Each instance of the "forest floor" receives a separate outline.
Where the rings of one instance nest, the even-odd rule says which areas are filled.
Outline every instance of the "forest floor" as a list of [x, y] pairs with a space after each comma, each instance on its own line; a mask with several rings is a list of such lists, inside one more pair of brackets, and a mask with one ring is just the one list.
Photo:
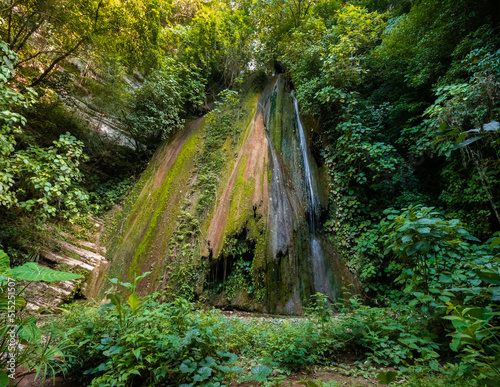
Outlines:
[[[368, 369], [364, 369], [354, 362], [354, 359], [346, 359], [337, 367], [315, 367], [288, 375], [279, 385], [285, 387], [296, 387], [301, 386], [300, 382], [313, 381], [319, 386], [323, 385], [319, 381], [323, 383], [335, 381], [338, 386], [354, 387], [378, 386], [379, 384], [376, 375], [380, 372], [395, 371], [392, 369], [371, 367]], [[35, 380], [35, 372], [28, 372], [19, 368], [16, 373], [20, 376], [10, 385], [18, 387], [83, 387], [81, 383], [62, 376], [57, 376], [53, 379], [47, 379], [44, 383], [40, 380]], [[257, 319], [288, 320], [303, 319], [308, 317], [303, 316], [283, 315], [277, 315], [236, 310], [222, 310], [222, 314], [230, 318], [239, 318], [243, 320]], [[234, 382], [230, 382], [229, 387], [250, 387], [262, 385], [262, 383], [252, 382], [246, 382], [242, 383]]]
[[[379, 384], [375, 376], [371, 377], [366, 377], [358, 375], [345, 375], [337, 370], [319, 369], [317, 371], [303, 372], [293, 374], [289, 376], [281, 382], [281, 386], [286, 387], [290, 386], [295, 387], [300, 386], [299, 382], [308, 381], [316, 381], [320, 380], [324, 383], [334, 381], [338, 383], [338, 386], [354, 387], [355, 386], [378, 386]], [[39, 380], [35, 380], [35, 373], [25, 374], [12, 383], [13, 386], [22, 387], [83, 387], [79, 382], [72, 381], [61, 376], [58, 376], [54, 379], [47, 379], [44, 383]], [[231, 383], [230, 387], [242, 387], [259, 386], [259, 383], [255, 382], [251, 383]]]

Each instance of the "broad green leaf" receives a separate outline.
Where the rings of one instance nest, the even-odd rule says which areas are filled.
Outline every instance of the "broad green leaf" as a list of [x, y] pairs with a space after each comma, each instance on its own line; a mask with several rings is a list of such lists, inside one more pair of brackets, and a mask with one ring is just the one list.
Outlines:
[[143, 275], [137, 276], [134, 280], [134, 290], [140, 282], [148, 275], [152, 272], [146, 272], [142, 274]]
[[217, 351], [216, 353], [220, 356], [225, 363], [229, 365], [232, 364], [238, 360], [238, 356], [236, 354], [229, 352]]
[[497, 238], [496, 237], [490, 245], [491, 250], [492, 249], [497, 246], [500, 245], [500, 237]]
[[380, 384], [384, 385], [388, 385], [396, 380], [397, 374], [397, 372], [389, 371], [386, 373], [381, 373], [377, 374], [377, 379], [378, 379]]
[[140, 306], [140, 301], [138, 297], [137, 297], [135, 293], [132, 293], [129, 297], [128, 302], [134, 314], [135, 314], [138, 309]]
[[202, 367], [198, 370], [198, 374], [194, 376], [194, 381], [202, 382], [202, 381], [206, 380], [211, 376], [212, 370], [210, 367]]
[[36, 324], [36, 317], [29, 317], [23, 321], [20, 328], [18, 332], [19, 337], [31, 343], [38, 344], [41, 340], [41, 333], [39, 329]]
[[205, 359], [200, 362], [200, 366], [207, 367], [213, 367], [217, 365], [217, 364], [214, 358], [210, 356], [207, 356]]
[[408, 235], [402, 237], [402, 241], [403, 243], [407, 243], [412, 241], [412, 236]]
[[183, 373], [192, 373], [196, 370], [197, 366], [197, 363], [192, 361], [188, 359], [187, 359], [183, 361], [184, 362], [180, 365], [179, 370]]
[[478, 272], [478, 276], [483, 280], [486, 282], [496, 285], [500, 285], [500, 270], [497, 266], [493, 268], [489, 269], [482, 269], [482, 270]]
[[0, 273], [3, 273], [10, 268], [10, 260], [7, 254], [2, 250], [0, 250]]
[[0, 371], [0, 387], [7, 387], [10, 382], [10, 378], [9, 378], [7, 373], [4, 371]]
[[456, 145], [452, 147], [452, 150], [455, 150], [466, 146], [484, 137], [482, 136], [475, 136], [473, 137], [463, 141]]
[[119, 307], [121, 304], [123, 300], [123, 299], [120, 295], [114, 294], [108, 294], [107, 297], [111, 302], [111, 303], [117, 307]]
[[32, 281], [44, 281], [48, 282], [59, 281], [66, 281], [78, 279], [83, 278], [81, 275], [77, 274], [58, 271], [54, 270], [44, 267], [32, 262], [11, 269], [11, 271], [13, 278]]
[[255, 381], [263, 383], [263, 382], [267, 381], [267, 377], [269, 376], [272, 371], [272, 369], [268, 367], [263, 365], [259, 365], [259, 366], [254, 367], [251, 371], [253, 375], [253, 378]]

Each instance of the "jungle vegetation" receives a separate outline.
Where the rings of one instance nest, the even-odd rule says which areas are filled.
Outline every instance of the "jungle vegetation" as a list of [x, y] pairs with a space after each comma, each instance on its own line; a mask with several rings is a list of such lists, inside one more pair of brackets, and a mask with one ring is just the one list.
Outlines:
[[[121, 284], [127, 295], [110, 292], [107, 305], [67, 306], [60, 315], [48, 320], [41, 333], [30, 315], [20, 316], [28, 364], [47, 376], [60, 371], [91, 386], [222, 385], [233, 381], [278, 384], [292, 372], [316, 366], [345, 368], [344, 358], [354, 359], [361, 372], [372, 373], [370, 366], [389, 367], [377, 373], [381, 383], [390, 384], [396, 376], [410, 385], [493, 386], [500, 384], [500, 5], [497, 0], [235, 0], [2, 0], [0, 7], [0, 215], [0, 282], [4, 289], [17, 268], [37, 261], [42, 242], [53, 229], [75, 224], [85, 228], [121, 201], [144, 169], [159, 143], [171, 139], [188, 119], [203, 116], [222, 95], [238, 91], [250, 76], [260, 88], [273, 73], [282, 73], [293, 86], [302, 114], [316, 117], [320, 123], [312, 138], [315, 159], [328, 168], [329, 213], [322, 216], [322, 227], [360, 283], [362, 291], [329, 306], [319, 294], [311, 300], [308, 319], [269, 321], [232, 319], [183, 297], [163, 304], [156, 295], [136, 295], [137, 282]], [[120, 136], [110, 136], [81, 114], [85, 109], [120, 124]], [[4, 352], [8, 332], [2, 327], [0, 343]]]

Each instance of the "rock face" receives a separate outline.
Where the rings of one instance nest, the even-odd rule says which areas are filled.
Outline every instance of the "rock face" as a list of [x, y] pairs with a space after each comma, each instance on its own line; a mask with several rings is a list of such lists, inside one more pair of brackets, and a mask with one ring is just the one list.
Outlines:
[[83, 279], [68, 281], [58, 281], [50, 283], [38, 282], [31, 283], [26, 290], [27, 308], [39, 312], [50, 311], [67, 301], [71, 301], [75, 296], [79, 296], [89, 299], [97, 297], [106, 273], [109, 267], [109, 263], [101, 254], [105, 254], [105, 248], [86, 241], [77, 240], [68, 234], [62, 233], [62, 236], [71, 241], [70, 243], [62, 240], [52, 240], [59, 252], [54, 252], [54, 248], [49, 249], [47, 248], [42, 249], [40, 257], [39, 264], [53, 269], [73, 272], [83, 275]]
[[[141, 284], [144, 294], [163, 290], [167, 299], [175, 294], [198, 298], [216, 305], [277, 313], [300, 314], [303, 310], [303, 304], [317, 289], [313, 267], [312, 252], [319, 251], [324, 255], [324, 282], [338, 288], [335, 273], [344, 268], [325, 238], [319, 234], [312, 239], [309, 216], [312, 211], [325, 212], [328, 200], [327, 181], [319, 182], [318, 166], [309, 152], [304, 150], [306, 134], [301, 140], [293, 98], [285, 81], [279, 76], [260, 94], [250, 93], [243, 102], [242, 115], [231, 124], [237, 128], [236, 135], [227, 139], [222, 148], [222, 172], [214, 183], [217, 187], [212, 205], [200, 212], [197, 205], [203, 192], [200, 183], [198, 158], [206, 140], [204, 119], [193, 121], [169, 143], [161, 145], [116, 220], [117, 227], [106, 257], [111, 261], [110, 276], [129, 281], [135, 276], [147, 271], [153, 271]], [[305, 154], [308, 159], [307, 172], [313, 184], [306, 184]], [[316, 202], [313, 209], [309, 199], [313, 188]]]

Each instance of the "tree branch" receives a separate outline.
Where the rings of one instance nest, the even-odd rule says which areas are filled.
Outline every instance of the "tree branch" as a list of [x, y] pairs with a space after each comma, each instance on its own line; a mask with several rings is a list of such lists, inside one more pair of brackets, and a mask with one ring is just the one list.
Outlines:
[[82, 37], [75, 46], [62, 55], [53, 60], [53, 61], [49, 67], [41, 74], [39, 78], [38, 78], [29, 85], [29, 87], [33, 87], [38, 85], [41, 81], [45, 79], [47, 76], [54, 68], [57, 64], [75, 52], [87, 39], [87, 37]]
[[40, 18], [33, 28], [26, 34], [21, 42], [18, 47], [17, 46], [14, 50], [16, 53], [20, 51], [24, 46], [28, 40], [33, 34], [35, 32], [44, 24], [45, 20], [41, 19]]

